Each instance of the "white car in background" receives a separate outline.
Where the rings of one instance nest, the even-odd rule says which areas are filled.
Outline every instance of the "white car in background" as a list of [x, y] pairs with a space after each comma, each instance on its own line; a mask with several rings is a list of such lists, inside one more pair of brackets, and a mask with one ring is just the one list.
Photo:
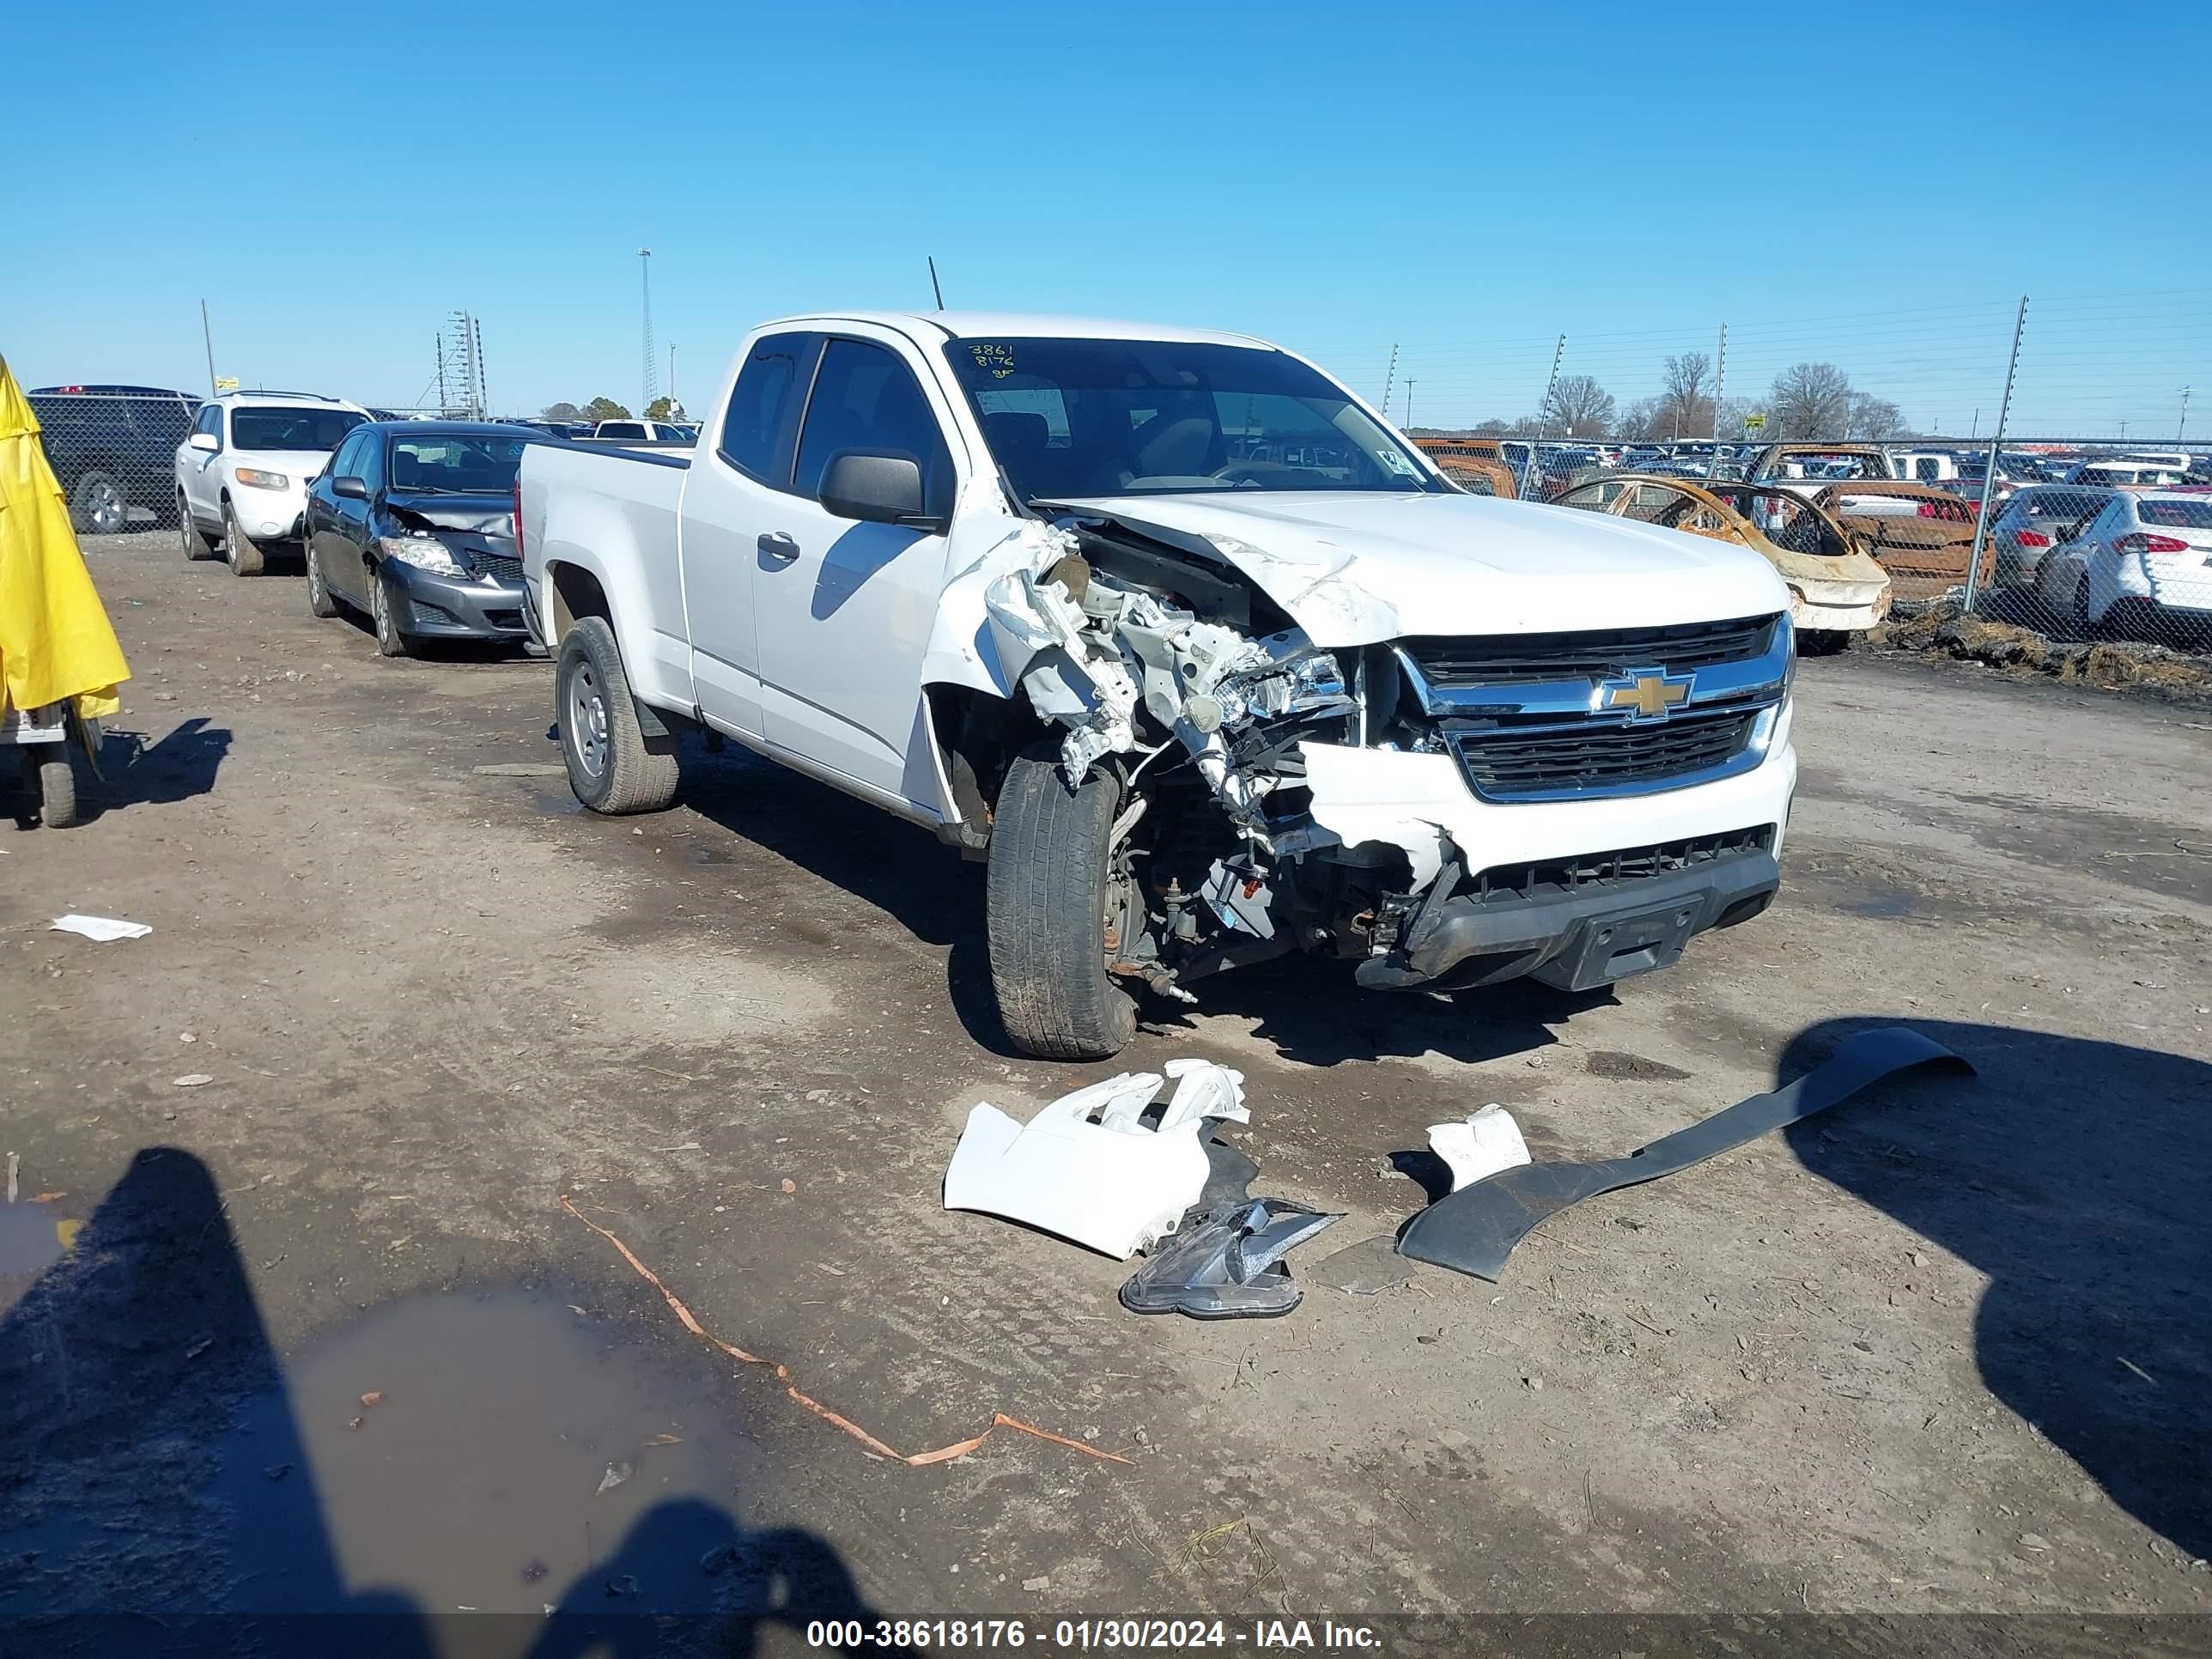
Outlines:
[[2176, 626], [2212, 636], [2212, 495], [2124, 491], [2115, 495], [2069, 542], [2042, 559], [2036, 574], [2038, 593], [2046, 606], [2084, 629], [2142, 629]]
[[200, 407], [193, 428], [175, 453], [175, 480], [181, 539], [187, 560], [208, 559], [221, 544], [234, 575], [259, 574], [264, 567], [264, 543], [299, 538], [307, 486], [348, 433], [371, 418], [366, 408], [338, 399], [292, 392], [241, 391], [224, 393]]
[[658, 443], [690, 443], [696, 441], [696, 430], [668, 421], [640, 419], [617, 419], [599, 422], [591, 435], [593, 441]]
[[2157, 488], [2181, 483], [2187, 472], [2186, 465], [2175, 465], [2161, 460], [2130, 457], [2126, 458], [2096, 458], [2083, 462], [2067, 471], [2063, 481], [2068, 483], [2110, 488]]

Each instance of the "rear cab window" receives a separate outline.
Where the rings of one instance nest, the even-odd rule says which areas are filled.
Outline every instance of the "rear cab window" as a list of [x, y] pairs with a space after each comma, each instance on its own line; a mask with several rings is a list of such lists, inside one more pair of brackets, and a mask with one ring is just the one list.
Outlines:
[[819, 337], [807, 331], [769, 335], [754, 344], [733, 387], [715, 446], [718, 455], [730, 465], [760, 483], [788, 489], [799, 414], [819, 345]]

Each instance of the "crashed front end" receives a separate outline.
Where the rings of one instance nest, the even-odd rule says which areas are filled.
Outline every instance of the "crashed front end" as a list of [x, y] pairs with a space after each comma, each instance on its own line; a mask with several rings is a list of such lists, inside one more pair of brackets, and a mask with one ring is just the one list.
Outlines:
[[1118, 772], [1124, 784], [1109, 874], [1109, 939], [1116, 972], [1187, 1000], [1182, 981], [1294, 950], [1351, 960], [1359, 984], [1377, 988], [1478, 984], [1525, 975], [1581, 990], [1671, 964], [1695, 933], [1748, 920], [1771, 902], [1796, 768], [1790, 738], [1793, 640], [1786, 611], [1663, 627], [1425, 637], [1360, 589], [1352, 562], [1291, 568], [1224, 537], [1204, 550], [1140, 523], [1083, 512], [1025, 526], [984, 573], [985, 632], [1015, 694], [1060, 730], [1060, 757], [1071, 787], [1099, 766]]

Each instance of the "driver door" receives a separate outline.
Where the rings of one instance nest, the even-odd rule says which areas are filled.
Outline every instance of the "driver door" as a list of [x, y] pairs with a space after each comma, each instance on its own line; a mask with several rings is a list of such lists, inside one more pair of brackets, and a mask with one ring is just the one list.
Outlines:
[[906, 357], [886, 339], [839, 336], [827, 338], [805, 406], [790, 492], [778, 496], [754, 544], [753, 597], [760, 648], [764, 732], [771, 744], [902, 800], [936, 805], [941, 798], [930, 745], [921, 730], [921, 667], [937, 613], [947, 556], [947, 537], [914, 527], [839, 519], [821, 506], [817, 493], [829, 460], [845, 450], [889, 452], [910, 456], [922, 467], [925, 501], [950, 508], [959, 487], [948, 413]]

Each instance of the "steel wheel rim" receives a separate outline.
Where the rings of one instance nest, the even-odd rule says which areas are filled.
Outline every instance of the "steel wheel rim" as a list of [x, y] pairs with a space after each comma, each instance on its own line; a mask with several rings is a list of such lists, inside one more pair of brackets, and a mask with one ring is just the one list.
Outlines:
[[325, 596], [325, 587], [319, 567], [319, 556], [311, 543], [307, 550], [306, 559], [307, 586], [311, 603], [319, 603]]
[[603, 773], [609, 745], [609, 724], [605, 701], [589, 665], [579, 662], [572, 672], [564, 730], [569, 738], [571, 750], [581, 769], [595, 779]]
[[396, 630], [391, 610], [388, 592], [381, 578], [372, 576], [373, 614], [380, 640], [396, 638]]

